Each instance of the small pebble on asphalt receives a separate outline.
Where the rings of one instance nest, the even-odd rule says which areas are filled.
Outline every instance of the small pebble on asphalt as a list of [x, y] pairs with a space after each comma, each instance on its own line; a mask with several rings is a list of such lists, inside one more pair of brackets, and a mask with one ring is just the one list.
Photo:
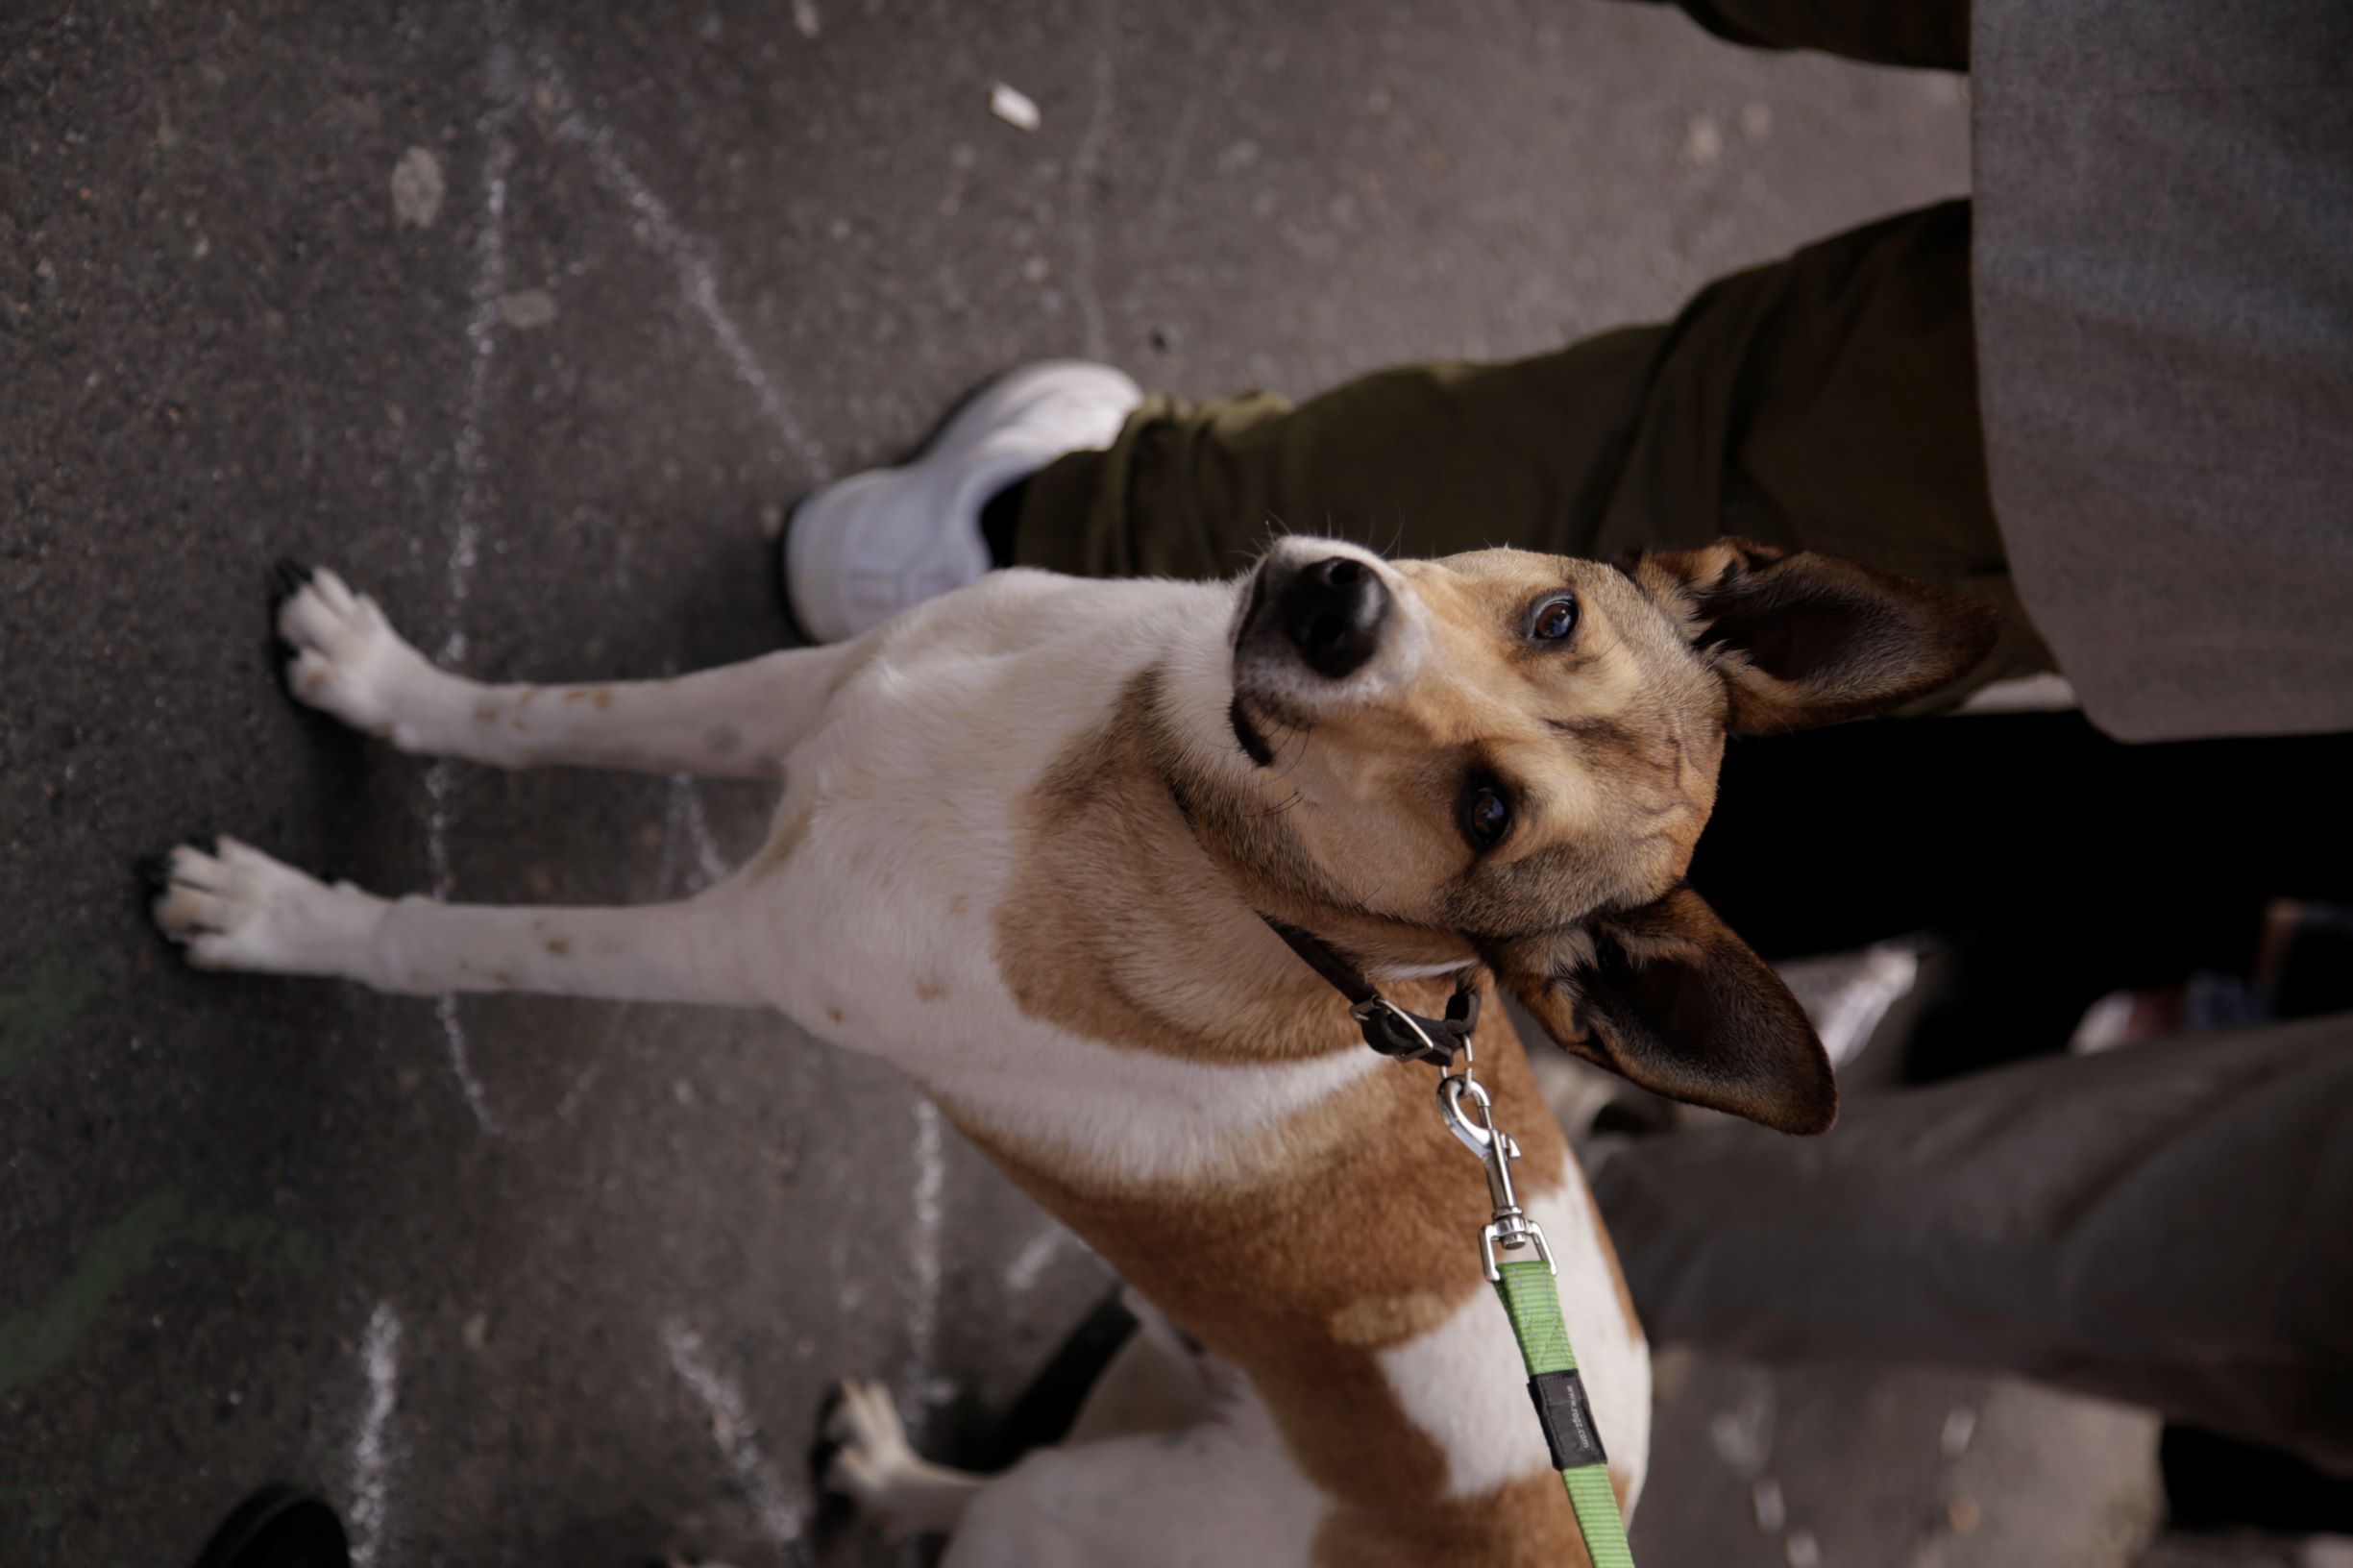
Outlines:
[[1035, 132], [1042, 121], [1040, 111], [1034, 101], [1019, 91], [1001, 82], [993, 86], [990, 104], [991, 110], [999, 118], [1024, 132]]

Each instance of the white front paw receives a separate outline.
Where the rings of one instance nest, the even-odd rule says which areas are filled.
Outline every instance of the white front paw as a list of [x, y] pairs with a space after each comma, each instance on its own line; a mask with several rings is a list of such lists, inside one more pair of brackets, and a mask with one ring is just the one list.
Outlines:
[[286, 672], [289, 688], [301, 701], [329, 713], [363, 732], [388, 739], [404, 749], [418, 749], [422, 737], [417, 722], [429, 710], [432, 690], [440, 675], [422, 654], [398, 634], [371, 597], [355, 593], [333, 572], [282, 563], [281, 572], [289, 591], [278, 609], [278, 629], [292, 650]]
[[235, 840], [223, 838], [211, 852], [184, 845], [147, 864], [146, 872], [161, 890], [152, 904], [153, 916], [165, 936], [185, 948], [189, 964], [197, 969], [357, 975], [358, 961], [366, 952], [386, 902], [346, 882], [331, 887]]

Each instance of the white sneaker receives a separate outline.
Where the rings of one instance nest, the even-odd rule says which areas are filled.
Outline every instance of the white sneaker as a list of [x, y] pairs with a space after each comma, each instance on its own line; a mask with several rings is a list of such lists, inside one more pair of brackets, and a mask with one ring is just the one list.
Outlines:
[[917, 456], [902, 466], [866, 471], [815, 490], [797, 504], [787, 523], [781, 562], [787, 605], [805, 636], [821, 643], [850, 638], [922, 601], [975, 580], [992, 567], [981, 525], [981, 509], [1000, 491], [1067, 453], [1108, 448], [1144, 394], [1134, 380], [1112, 367], [1080, 361], [1049, 361], [1015, 370], [984, 387], [956, 410]]

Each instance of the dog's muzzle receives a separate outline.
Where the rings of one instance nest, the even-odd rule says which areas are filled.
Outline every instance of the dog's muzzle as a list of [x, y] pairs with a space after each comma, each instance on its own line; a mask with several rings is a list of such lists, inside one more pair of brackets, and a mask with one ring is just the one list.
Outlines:
[[1262, 567], [1253, 594], [1254, 603], [1240, 640], [1243, 646], [1277, 637], [1289, 647], [1310, 671], [1329, 680], [1343, 680], [1360, 671], [1376, 656], [1392, 607], [1390, 595], [1377, 572], [1361, 560], [1343, 554], [1295, 564], [1271, 559]]

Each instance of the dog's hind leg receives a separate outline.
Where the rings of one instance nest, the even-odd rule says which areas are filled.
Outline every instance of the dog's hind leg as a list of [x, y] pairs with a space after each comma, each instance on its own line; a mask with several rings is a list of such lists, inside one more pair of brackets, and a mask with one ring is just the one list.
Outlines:
[[379, 606], [328, 571], [287, 567], [277, 627], [292, 650], [285, 674], [296, 698], [406, 751], [510, 768], [558, 765], [729, 777], [773, 777], [791, 745], [813, 725], [834, 689], [862, 655], [860, 642], [785, 650], [719, 669], [666, 679], [558, 686], [480, 683], [437, 669], [393, 628]]
[[763, 927], [740, 882], [722, 883], [692, 900], [616, 908], [457, 906], [419, 897], [385, 899], [346, 882], [327, 885], [243, 844], [225, 839], [211, 851], [183, 845], [149, 865], [150, 875], [161, 886], [152, 911], [164, 935], [184, 945], [191, 966], [207, 969], [341, 977], [389, 992], [430, 995], [454, 992], [523, 991], [611, 999], [759, 1006], [775, 1001], [762, 977], [775, 970], [772, 956], [763, 964], [754, 943]]
[[841, 1385], [838, 1400], [826, 1421], [826, 1436], [837, 1445], [825, 1467], [825, 1488], [847, 1498], [864, 1513], [886, 1524], [927, 1533], [952, 1532], [968, 1503], [988, 1482], [985, 1476], [934, 1464], [917, 1456], [886, 1390], [873, 1384], [850, 1379]]
[[[868, 1383], [846, 1382], [827, 1422], [827, 1435], [840, 1445], [825, 1468], [825, 1485], [884, 1524], [953, 1535], [944, 1568], [1102, 1568], [1103, 1564], [1248, 1563], [1279, 1568], [1309, 1563], [1324, 1502], [1290, 1458], [1266, 1410], [1245, 1380], [1227, 1370], [1215, 1397], [1189, 1421], [1115, 1435], [1074, 1430], [1065, 1443], [1033, 1451], [1008, 1471], [989, 1477], [932, 1464], [916, 1455], [885, 1391]], [[1152, 1336], [1148, 1330], [1130, 1342], [1132, 1350]], [[1147, 1355], [1171, 1354], [1156, 1344]]]
[[1299, 1568], [1317, 1560], [1313, 1545], [1329, 1506], [1291, 1458], [1262, 1408], [1247, 1395], [1212, 1419], [1179, 1432], [1143, 1433], [1038, 1450], [975, 1492], [962, 1510], [942, 1568], [1159, 1568], [1227, 1563]]

